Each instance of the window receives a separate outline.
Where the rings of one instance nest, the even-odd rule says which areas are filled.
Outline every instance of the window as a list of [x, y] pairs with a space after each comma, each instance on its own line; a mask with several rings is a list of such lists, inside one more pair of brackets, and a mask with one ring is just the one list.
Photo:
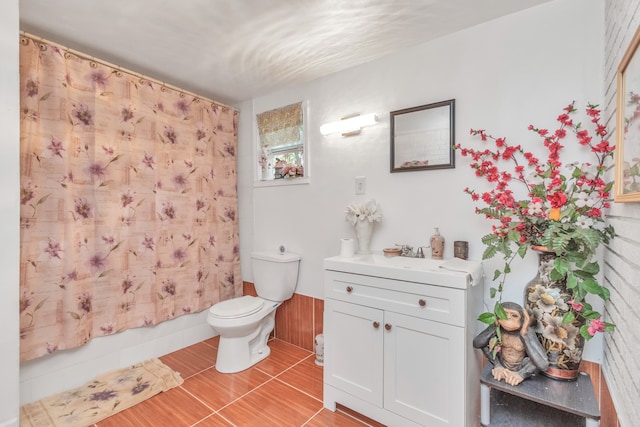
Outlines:
[[256, 118], [259, 138], [258, 143], [257, 163], [258, 179], [264, 183], [274, 182], [300, 183], [309, 181], [300, 178], [308, 177], [307, 165], [305, 149], [305, 139], [304, 118], [305, 114], [303, 101], [257, 114]]

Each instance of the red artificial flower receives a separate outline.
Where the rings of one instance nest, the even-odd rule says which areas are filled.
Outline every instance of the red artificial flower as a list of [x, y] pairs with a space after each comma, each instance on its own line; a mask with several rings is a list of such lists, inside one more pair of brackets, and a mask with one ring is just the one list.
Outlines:
[[569, 115], [567, 114], [563, 114], [559, 116], [558, 116], [557, 120], [561, 123], [568, 126], [571, 126], [573, 123]]
[[559, 138], [564, 138], [566, 135], [566, 130], [564, 129], [558, 129], [557, 131], [556, 129], [555, 136], [557, 136]]
[[588, 328], [588, 333], [592, 336], [593, 336], [598, 332], [604, 332], [606, 327], [606, 323], [602, 322], [601, 318], [599, 318], [591, 320], [590, 325]]
[[582, 311], [583, 307], [583, 304], [581, 303], [575, 303], [575, 301], [573, 299], [568, 302], [571, 304], [573, 310], [578, 311]]
[[602, 213], [600, 209], [593, 207], [587, 212], [587, 216], [598, 218], [602, 216]]
[[553, 209], [554, 208], [559, 208], [565, 205], [567, 201], [567, 197], [564, 193], [558, 192], [556, 192], [548, 196], [548, 199]]

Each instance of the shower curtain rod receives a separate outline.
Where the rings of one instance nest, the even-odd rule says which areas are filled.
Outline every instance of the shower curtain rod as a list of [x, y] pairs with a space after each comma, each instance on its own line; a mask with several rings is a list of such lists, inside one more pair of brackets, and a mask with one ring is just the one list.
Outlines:
[[103, 65], [132, 76], [159, 84], [166, 88], [188, 95], [195, 97], [204, 101], [212, 103], [224, 108], [228, 108], [238, 112], [236, 108], [230, 106], [203, 96], [183, 89], [154, 78], [127, 69], [104, 60], [98, 59], [85, 53], [81, 52], [60, 44], [32, 34], [24, 31], [20, 31], [21, 36], [29, 38], [35, 41], [47, 44], [52, 45], [64, 51], [84, 59]]

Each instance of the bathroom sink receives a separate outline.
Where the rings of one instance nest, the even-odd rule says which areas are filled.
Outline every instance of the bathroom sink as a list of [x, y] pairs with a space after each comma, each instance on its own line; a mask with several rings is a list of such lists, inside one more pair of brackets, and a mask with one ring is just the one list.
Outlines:
[[[471, 261], [467, 262], [458, 259], [446, 260], [436, 260], [428, 258], [388, 257], [377, 254], [359, 255], [347, 258], [338, 256], [324, 259], [324, 269], [330, 270], [412, 282], [456, 288], [465, 289], [472, 285], [478, 284], [482, 279], [482, 267], [480, 263]], [[456, 271], [465, 269], [469, 271]]]

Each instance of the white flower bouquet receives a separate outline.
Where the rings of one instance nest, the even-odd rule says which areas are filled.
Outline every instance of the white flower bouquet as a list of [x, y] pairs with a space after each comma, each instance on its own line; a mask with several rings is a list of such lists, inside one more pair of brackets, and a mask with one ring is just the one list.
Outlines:
[[345, 212], [347, 221], [354, 225], [359, 221], [363, 221], [376, 222], [381, 221], [382, 215], [382, 211], [380, 207], [373, 198], [365, 203], [357, 203], [353, 202], [348, 205]]

